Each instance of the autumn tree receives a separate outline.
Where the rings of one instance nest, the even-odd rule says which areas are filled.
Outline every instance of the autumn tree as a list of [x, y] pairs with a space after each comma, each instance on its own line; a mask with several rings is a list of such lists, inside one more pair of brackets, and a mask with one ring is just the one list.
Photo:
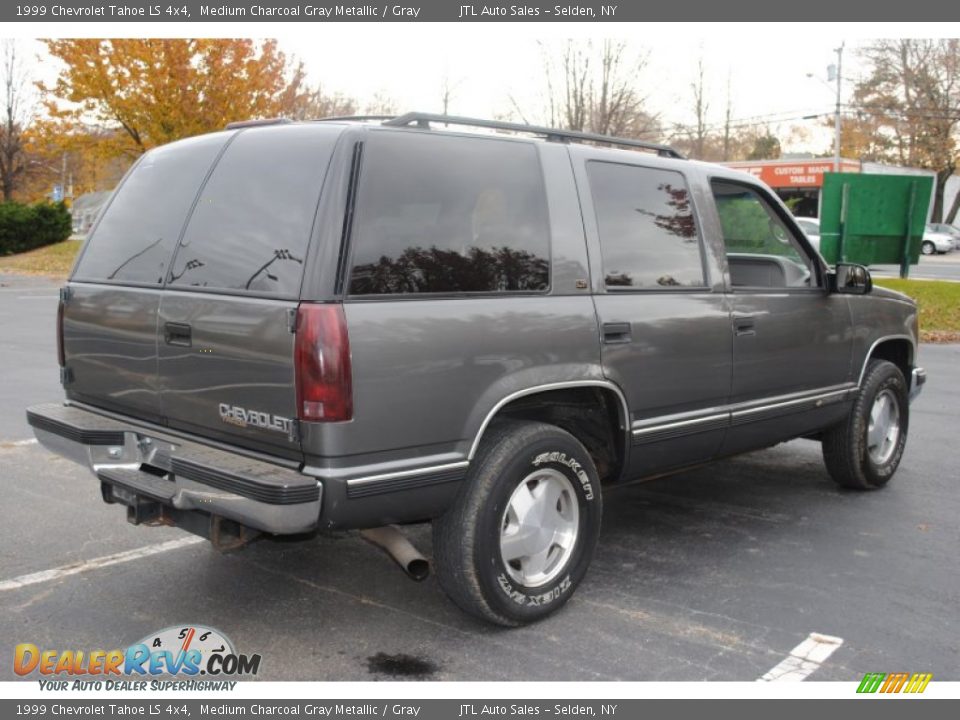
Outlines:
[[781, 147], [779, 139], [768, 130], [766, 132], [756, 136], [753, 141], [753, 147], [745, 159], [752, 160], [777, 159], [781, 156]]
[[259, 43], [248, 39], [67, 39], [45, 41], [49, 54], [64, 64], [54, 84], [40, 87], [46, 94], [47, 111], [66, 130], [93, 126], [120, 130], [106, 138], [111, 153], [137, 156], [149, 148], [178, 139], [223, 128], [230, 121], [277, 116], [296, 111], [305, 101], [304, 72], [302, 66], [291, 63], [272, 40]]
[[[868, 69], [865, 78], [855, 85], [852, 107], [857, 115], [853, 128], [862, 137], [872, 131], [872, 136], [862, 149], [861, 158], [930, 169], [937, 173], [933, 218], [938, 221], [944, 214], [944, 188], [948, 179], [956, 173], [958, 162], [957, 132], [960, 127], [960, 39], [922, 39], [875, 40], [860, 51]], [[946, 214], [948, 222], [952, 222], [960, 208], [960, 196]]]
[[647, 111], [646, 96], [640, 91], [640, 82], [648, 62], [647, 53], [633, 51], [626, 42], [606, 40], [599, 43], [568, 40], [559, 47], [540, 43], [543, 58], [545, 102], [541, 108], [523, 107], [514, 97], [510, 98], [515, 113], [524, 121], [572, 130], [628, 137], [657, 137], [659, 132], [657, 115]]
[[34, 113], [31, 80], [29, 72], [22, 56], [23, 52], [21, 46], [14, 40], [3, 40], [0, 44], [0, 82], [2, 86], [3, 118], [0, 127], [0, 189], [4, 203], [12, 200], [15, 192], [25, 179], [28, 168], [28, 161], [25, 149], [25, 135]]

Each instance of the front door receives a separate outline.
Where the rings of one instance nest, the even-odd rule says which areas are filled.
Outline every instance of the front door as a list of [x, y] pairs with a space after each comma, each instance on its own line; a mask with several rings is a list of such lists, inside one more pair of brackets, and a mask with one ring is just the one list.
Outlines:
[[849, 399], [852, 340], [851, 316], [846, 296], [828, 293], [820, 261], [786, 216], [781, 205], [756, 186], [715, 179], [712, 186], [723, 237], [731, 284], [733, 370], [730, 401], [731, 426], [721, 452], [730, 454], [767, 445], [819, 429], [845, 414]]

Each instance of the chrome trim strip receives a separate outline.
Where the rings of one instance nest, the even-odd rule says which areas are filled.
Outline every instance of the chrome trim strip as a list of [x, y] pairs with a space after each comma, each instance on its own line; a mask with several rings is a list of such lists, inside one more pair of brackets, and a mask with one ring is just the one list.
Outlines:
[[824, 393], [809, 395], [779, 402], [770, 403], [737, 411], [731, 411], [731, 419], [736, 418], [747, 417], [751, 415], [757, 414], [780, 408], [786, 408], [814, 401], [822, 401], [832, 398], [846, 396], [855, 388], [851, 387], [840, 390]]
[[640, 427], [635, 427], [632, 431], [634, 438], [661, 431], [671, 429], [697, 425], [724, 419], [729, 419], [730, 412], [721, 412], [723, 413], [708, 415], [703, 417], [673, 422], [647, 425]]
[[347, 481], [347, 486], [356, 486], [421, 475], [427, 475], [439, 472], [468, 467], [469, 461], [458, 462], [420, 468], [396, 472], [349, 479]]
[[[695, 426], [723, 419], [730, 421], [734, 418], [747, 417], [781, 407], [788, 407], [818, 400], [826, 400], [836, 397], [842, 397], [857, 389], [856, 385], [846, 384], [787, 394], [761, 400], [755, 400], [680, 414], [663, 416], [633, 423], [632, 434], [634, 438], [640, 437], [665, 430], [686, 427], [690, 427], [692, 432], [697, 431]], [[690, 417], [699, 413], [700, 417]]]
[[925, 369], [917, 367], [912, 369], [911, 377], [911, 381], [909, 393], [909, 402], [913, 402], [915, 398], [919, 395], [926, 382], [927, 376]]
[[817, 398], [821, 396], [850, 391], [857, 388], [853, 383], [845, 383], [823, 387], [755, 400], [741, 402], [729, 405], [727, 409], [733, 414], [739, 414], [746, 411], [764, 410], [793, 402]]
[[889, 335], [881, 337], [874, 341], [868, 350], [864, 358], [862, 368], [857, 383], [857, 387], [862, 386], [863, 381], [869, 361], [875, 348], [881, 343], [890, 340], [906, 340], [910, 343], [911, 349], [911, 356], [909, 359], [912, 366], [916, 358], [916, 346], [913, 337], [908, 335]]
[[488, 412], [475, 437], [468, 455], [468, 460], [472, 460], [478, 448], [484, 432], [498, 411], [505, 405], [514, 400], [524, 396], [544, 391], [581, 387], [600, 387], [613, 390], [617, 395], [622, 405], [622, 421], [625, 428], [630, 423], [630, 412], [625, 396], [619, 387], [610, 381], [598, 380], [588, 380], [586, 381], [571, 381], [552, 383], [530, 387], [510, 394], [503, 398]]

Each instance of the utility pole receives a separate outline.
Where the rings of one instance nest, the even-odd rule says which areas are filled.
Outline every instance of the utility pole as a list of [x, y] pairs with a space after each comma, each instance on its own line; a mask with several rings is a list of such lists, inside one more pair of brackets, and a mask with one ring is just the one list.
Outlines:
[[840, 172], [841, 168], [841, 97], [842, 75], [842, 58], [845, 42], [842, 42], [840, 47], [835, 50], [837, 54], [838, 60], [836, 70], [836, 100], [835, 123], [834, 158], [834, 172]]

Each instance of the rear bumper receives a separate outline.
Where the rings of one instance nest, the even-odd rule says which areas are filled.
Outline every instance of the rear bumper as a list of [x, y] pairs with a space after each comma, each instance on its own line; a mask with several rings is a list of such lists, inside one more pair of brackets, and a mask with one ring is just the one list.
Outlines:
[[922, 368], [917, 367], [912, 370], [909, 397], [911, 403], [920, 393], [926, 382], [927, 376], [926, 371]]
[[39, 442], [53, 452], [90, 468], [100, 481], [105, 498], [139, 498], [180, 511], [195, 511], [217, 518], [225, 518], [258, 530], [275, 534], [307, 533], [317, 527], [321, 509], [322, 489], [317, 479], [283, 467], [143, 428], [73, 406], [57, 404], [46, 404], [28, 408], [27, 418]]

